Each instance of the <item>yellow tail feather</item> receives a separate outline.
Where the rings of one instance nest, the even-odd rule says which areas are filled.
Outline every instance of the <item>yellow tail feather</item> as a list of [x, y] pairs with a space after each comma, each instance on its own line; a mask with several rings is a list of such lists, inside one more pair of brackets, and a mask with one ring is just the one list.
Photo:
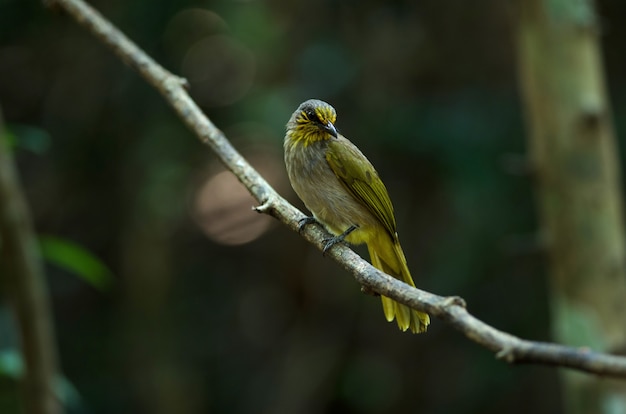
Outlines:
[[[385, 234], [367, 243], [371, 261], [373, 266], [386, 273], [401, 280], [414, 287], [416, 287], [409, 272], [405, 257], [399, 242], [390, 240], [392, 239]], [[387, 321], [391, 322], [395, 318], [399, 328], [404, 331], [410, 328], [413, 333], [418, 333], [425, 332], [430, 323], [430, 319], [428, 314], [414, 310], [387, 297], [381, 296], [384, 313]]]

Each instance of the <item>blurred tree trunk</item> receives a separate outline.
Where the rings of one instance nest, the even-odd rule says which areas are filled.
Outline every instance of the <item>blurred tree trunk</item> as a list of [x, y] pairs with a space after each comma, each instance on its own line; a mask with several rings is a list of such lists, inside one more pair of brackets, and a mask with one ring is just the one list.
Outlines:
[[[550, 258], [552, 329], [556, 340], [572, 345], [591, 347], [600, 351], [622, 352], [626, 343], [626, 298], [625, 251], [618, 161], [611, 116], [606, 93], [598, 41], [598, 29], [592, 2], [585, 0], [567, 2], [552, 0], [520, 0], [519, 5], [520, 19], [518, 31], [520, 76], [526, 108], [531, 152], [537, 175], [537, 185], [542, 224], [548, 243]], [[562, 378], [565, 407], [568, 413], [626, 412], [626, 385], [564, 370]]]
[[58, 380], [57, 353], [50, 304], [43, 267], [27, 203], [19, 183], [16, 169], [4, 133], [2, 121], [0, 116], [0, 281], [6, 289], [7, 300], [13, 305], [20, 332], [21, 352], [24, 362], [24, 372], [22, 382], [22, 393], [23, 409], [26, 414], [61, 414], [64, 410], [56, 392], [56, 384]]

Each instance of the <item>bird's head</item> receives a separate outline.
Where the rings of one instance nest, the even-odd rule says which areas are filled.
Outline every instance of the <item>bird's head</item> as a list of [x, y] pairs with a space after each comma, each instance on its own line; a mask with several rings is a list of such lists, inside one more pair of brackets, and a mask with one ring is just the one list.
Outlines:
[[337, 131], [334, 125], [336, 118], [336, 112], [334, 108], [327, 103], [320, 100], [312, 99], [302, 103], [292, 115], [287, 125], [287, 138], [294, 144], [303, 143], [305, 146], [317, 141], [330, 139], [332, 137], [337, 137]]

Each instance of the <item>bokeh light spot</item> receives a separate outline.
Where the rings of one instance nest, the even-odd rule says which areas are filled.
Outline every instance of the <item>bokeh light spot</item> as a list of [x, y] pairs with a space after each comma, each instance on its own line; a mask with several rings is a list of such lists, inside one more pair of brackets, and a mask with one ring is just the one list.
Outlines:
[[[273, 221], [268, 215], [256, 213], [251, 208], [259, 204], [232, 173], [223, 169], [220, 164], [219, 171], [215, 172], [215, 165], [208, 168], [212, 172], [202, 181], [195, 193], [194, 198], [192, 215], [205, 234], [215, 242], [227, 245], [241, 245], [257, 239], [269, 229]], [[283, 187], [281, 177], [285, 174], [282, 170], [283, 160], [268, 146], [257, 145], [249, 147], [244, 156], [269, 182], [279, 182], [278, 187]]]
[[199, 8], [188, 8], [174, 15], [170, 20], [163, 35], [163, 43], [164, 49], [172, 61], [179, 65], [190, 47], [200, 40], [210, 36], [227, 33], [230, 28], [223, 18], [216, 13], [210, 10]]
[[223, 171], [210, 178], [200, 189], [196, 195], [195, 206], [196, 220], [206, 234], [213, 240], [222, 244], [233, 245], [245, 244], [259, 237], [269, 227], [269, 218], [256, 214], [250, 208], [257, 203], [254, 200], [233, 174], [227, 171]]
[[195, 100], [202, 105], [211, 107], [229, 105], [242, 98], [252, 86], [255, 73], [255, 60], [251, 51], [240, 42], [230, 37], [223, 35], [217, 35], [205, 38], [195, 43], [187, 52], [183, 60], [181, 72], [191, 83], [191, 92]]

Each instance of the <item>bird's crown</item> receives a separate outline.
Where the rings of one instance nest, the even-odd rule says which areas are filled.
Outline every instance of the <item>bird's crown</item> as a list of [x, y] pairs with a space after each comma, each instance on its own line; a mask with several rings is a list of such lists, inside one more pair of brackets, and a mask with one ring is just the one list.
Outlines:
[[325, 125], [329, 123], [334, 124], [336, 120], [336, 111], [331, 105], [323, 101], [315, 99], [311, 99], [302, 103], [295, 112], [296, 117], [295, 121], [298, 123], [315, 123]]

